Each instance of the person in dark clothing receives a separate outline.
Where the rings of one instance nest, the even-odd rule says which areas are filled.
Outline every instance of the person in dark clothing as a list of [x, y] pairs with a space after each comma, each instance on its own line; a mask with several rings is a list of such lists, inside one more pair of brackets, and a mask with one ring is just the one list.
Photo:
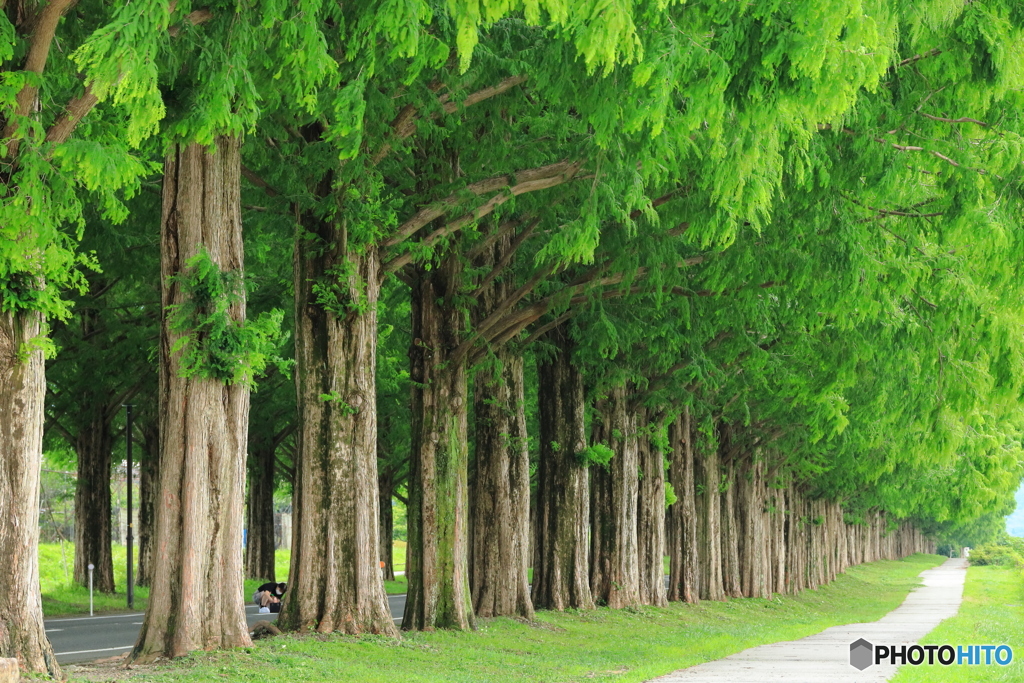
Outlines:
[[253, 596], [254, 603], [260, 607], [260, 613], [276, 613], [280, 612], [280, 604], [281, 598], [288, 588], [284, 582], [279, 583], [269, 582], [259, 586]]

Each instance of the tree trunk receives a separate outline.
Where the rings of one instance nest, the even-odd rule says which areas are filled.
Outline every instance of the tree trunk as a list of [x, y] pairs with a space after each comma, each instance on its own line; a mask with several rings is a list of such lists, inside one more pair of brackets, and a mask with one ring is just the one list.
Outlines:
[[43, 333], [42, 316], [35, 312], [9, 313], [0, 311], [0, 555], [3, 559], [5, 592], [0, 604], [0, 657], [17, 659], [22, 670], [46, 674], [58, 679], [64, 678], [44, 631], [40, 591], [37, 547], [39, 536], [39, 496], [44, 416], [45, 370], [42, 350], [27, 345]]
[[501, 372], [486, 368], [477, 373], [475, 381], [476, 474], [472, 491], [473, 498], [471, 588], [475, 612], [479, 617], [516, 616], [532, 619], [533, 611], [528, 578], [530, 480], [528, 442], [526, 427], [523, 358], [503, 347], [494, 351], [494, 361]]
[[771, 491], [771, 504], [770, 523], [772, 527], [772, 578], [771, 591], [781, 594], [785, 593], [786, 579], [786, 559], [785, 526], [786, 510], [783, 490], [774, 487]]
[[276, 581], [275, 572], [275, 542], [273, 505], [275, 464], [274, 449], [272, 443], [263, 443], [253, 450], [249, 475], [246, 517], [245, 578], [250, 579], [260, 579], [266, 581]]
[[535, 547], [532, 598], [535, 606], [555, 610], [595, 608], [588, 577], [589, 555], [590, 497], [588, 468], [577, 456], [587, 447], [584, 417], [584, 393], [582, 377], [572, 360], [573, 343], [565, 325], [559, 325], [545, 336], [555, 349], [549, 359], [538, 363], [539, 394], [540, 452], [537, 480], [537, 509], [534, 542]]
[[734, 464], [731, 460], [722, 467], [725, 484], [725, 489], [721, 498], [722, 554], [722, 563], [723, 587], [726, 595], [730, 597], [743, 597], [740, 575], [739, 558], [739, 552], [740, 532], [738, 526], [738, 517], [736, 513], [736, 480]]
[[669, 509], [671, 535], [669, 545], [670, 569], [668, 600], [695, 603], [699, 601], [699, 563], [696, 502], [695, 497], [695, 466], [693, 454], [689, 407], [669, 425], [669, 442], [672, 453], [669, 475], [678, 500]]
[[[181, 351], [174, 348], [182, 334], [170, 328], [171, 307], [186, 302], [187, 292], [173, 277], [184, 273], [188, 261], [204, 250], [220, 269], [242, 275], [243, 257], [240, 210], [240, 159], [238, 138], [220, 137], [213, 152], [201, 144], [175, 145], [165, 161], [161, 239], [161, 352], [159, 393], [161, 462], [155, 541], [160, 560], [153, 569], [150, 601], [138, 640], [128, 661], [151, 661], [159, 657], [177, 657], [198, 649], [228, 648], [251, 645], [242, 597], [242, 546], [244, 486], [249, 400], [249, 387], [198, 375], [183, 377]], [[245, 319], [244, 295], [227, 309], [231, 319], [239, 323]]]
[[[378, 473], [378, 495], [379, 517], [378, 521], [379, 529], [379, 558], [384, 564], [382, 576], [384, 580], [395, 581], [393, 556], [394, 540], [394, 521], [393, 508], [394, 476], [390, 468], [385, 468]], [[379, 454], [378, 462], [382, 461]]]
[[699, 586], [701, 599], [710, 600], [725, 600], [725, 594], [722, 581], [722, 539], [720, 513], [720, 488], [721, 476], [718, 451], [713, 448], [705, 448], [703, 456], [697, 460], [695, 471], [699, 493], [696, 498], [698, 509], [698, 518], [699, 556], [702, 560]]
[[101, 396], [86, 396], [84, 403], [90, 413], [88, 420], [84, 420], [74, 445], [77, 458], [77, 477], [75, 495], [75, 522], [74, 541], [75, 545], [74, 580], [82, 586], [89, 586], [88, 564], [94, 564], [93, 585], [96, 590], [109, 594], [115, 591], [111, 550], [111, 458], [112, 442], [111, 425], [105, 414], [106, 402]]
[[639, 459], [635, 417], [628, 412], [624, 385], [612, 389], [598, 407], [603, 420], [594, 429], [593, 443], [603, 443], [611, 447], [615, 454], [608, 466], [592, 468], [591, 497], [592, 522], [591, 541], [591, 591], [596, 602], [603, 603], [612, 608], [622, 608], [640, 604], [640, 582], [637, 531], [637, 508]]
[[[379, 567], [380, 538], [377, 469], [376, 355], [380, 262], [376, 247], [351, 245], [343, 223], [306, 214], [297, 229], [294, 270], [296, 331], [295, 335], [298, 426], [295, 457], [294, 518], [289, 586], [278, 622], [283, 628], [301, 631], [398, 634], [389, 608]], [[331, 189], [327, 180], [319, 193], [325, 197]], [[325, 302], [324, 291], [334, 298]]]
[[467, 382], [465, 361], [453, 361], [452, 354], [459, 346], [465, 322], [456, 300], [461, 294], [461, 267], [458, 255], [450, 255], [432, 270], [417, 268], [412, 291], [413, 345], [411, 350], [412, 412], [412, 457], [409, 488], [407, 566], [408, 591], [403, 628], [421, 630], [439, 628], [471, 629], [475, 627], [468, 573], [468, 429]]
[[764, 499], [762, 475], [764, 465], [760, 460], [747, 461], [741, 474], [738, 466], [736, 479], [738, 523], [738, 528], [743, 541], [741, 545], [740, 564], [743, 596], [748, 597], [770, 598], [767, 571], [768, 563], [767, 558], [771, 540], [764, 518]]
[[[475, 432], [475, 477], [471, 487], [470, 562], [471, 593], [476, 614], [481, 617], [516, 616], [532, 619], [533, 610], [528, 577], [530, 561], [530, 479], [528, 437], [526, 426], [523, 359], [521, 355], [502, 345], [493, 349], [474, 379]], [[477, 323], [492, 314], [514, 291], [511, 277], [500, 275], [478, 293], [474, 316]], [[493, 268], [509, 259], [513, 234], [507, 231], [499, 237], [478, 266]]]
[[[639, 596], [641, 604], [667, 606], [664, 565], [665, 543], [665, 511], [664, 456], [646, 429], [638, 438], [639, 468], [641, 475], [639, 483], [637, 510], [637, 529], [639, 572]], [[637, 426], [650, 427], [649, 412], [642, 408], [637, 411]]]
[[159, 429], [155, 421], [142, 427], [144, 458], [139, 462], [140, 491], [138, 515], [139, 528], [138, 541], [138, 567], [136, 584], [140, 586], [150, 586], [152, 580], [154, 523], [155, 519], [155, 502], [158, 498], [156, 490], [159, 478]]

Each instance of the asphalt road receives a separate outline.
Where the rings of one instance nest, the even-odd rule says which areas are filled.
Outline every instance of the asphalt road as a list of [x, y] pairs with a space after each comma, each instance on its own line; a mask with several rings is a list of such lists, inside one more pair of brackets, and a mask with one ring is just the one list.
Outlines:
[[[59, 663], [64, 664], [87, 661], [115, 656], [126, 652], [133, 647], [142, 624], [143, 612], [134, 612], [110, 615], [53, 619], [45, 620], [45, 629]], [[389, 606], [396, 623], [400, 625], [405, 605], [406, 595], [388, 595]], [[247, 621], [250, 627], [258, 621], [276, 619], [277, 614], [259, 614], [256, 605], [246, 605]]]

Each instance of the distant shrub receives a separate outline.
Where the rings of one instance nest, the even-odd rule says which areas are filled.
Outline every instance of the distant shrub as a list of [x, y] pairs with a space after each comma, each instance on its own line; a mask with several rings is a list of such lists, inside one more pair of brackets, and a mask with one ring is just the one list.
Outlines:
[[1011, 537], [998, 542], [986, 544], [971, 549], [969, 557], [970, 564], [978, 566], [985, 565], [1015, 566], [1019, 568], [1024, 568], [1024, 539]]

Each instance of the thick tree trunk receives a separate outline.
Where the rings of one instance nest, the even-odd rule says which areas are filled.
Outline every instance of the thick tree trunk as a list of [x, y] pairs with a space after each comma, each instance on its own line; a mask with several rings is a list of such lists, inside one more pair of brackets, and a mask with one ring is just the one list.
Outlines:
[[720, 514], [720, 489], [721, 477], [718, 452], [715, 448], [704, 448], [703, 457], [696, 459], [696, 486], [699, 492], [695, 499], [697, 501], [699, 553], [701, 559], [699, 587], [701, 600], [725, 600], [725, 594], [722, 579], [722, 534]]
[[[199, 376], [183, 377], [181, 352], [173, 349], [182, 334], [170, 328], [171, 307], [181, 305], [188, 296], [181, 284], [172, 278], [185, 272], [188, 261], [204, 250], [221, 270], [242, 274], [243, 256], [240, 210], [240, 159], [238, 138], [221, 137], [212, 152], [200, 144], [176, 145], [165, 160], [161, 246], [161, 354], [159, 391], [161, 463], [155, 539], [160, 558], [154, 567], [150, 601], [139, 637], [129, 661], [151, 661], [159, 657], [177, 657], [194, 650], [237, 647], [251, 644], [245, 619], [242, 591], [242, 535], [246, 446], [248, 426], [249, 388], [241, 384], [227, 385], [217, 379]], [[244, 295], [227, 310], [233, 322], [245, 320]]]
[[388, 467], [378, 472], [378, 497], [379, 515], [378, 519], [379, 547], [379, 560], [384, 563], [382, 574], [384, 580], [395, 581], [393, 554], [394, 519], [393, 510], [394, 476]]
[[672, 452], [669, 476], [677, 497], [677, 502], [670, 507], [669, 512], [671, 533], [669, 538], [670, 580], [668, 594], [668, 600], [695, 603], [699, 601], [699, 563], [696, 502], [695, 495], [695, 466], [693, 454], [689, 407], [669, 425], [669, 442]]
[[136, 584], [142, 586], [150, 586], [152, 578], [153, 556], [153, 544], [156, 492], [159, 476], [159, 429], [155, 421], [145, 425], [142, 429], [143, 458], [139, 461], [140, 492], [138, 514], [139, 529], [138, 538], [138, 565]]
[[94, 395], [85, 397], [85, 405], [90, 414], [88, 421], [84, 420], [74, 445], [77, 458], [77, 476], [75, 496], [75, 541], [74, 580], [82, 586], [89, 586], [88, 564], [94, 564], [93, 587], [100, 592], [111, 593], [115, 592], [111, 546], [111, 462], [112, 436], [110, 423], [106, 416], [106, 401]]
[[540, 457], [538, 471], [536, 524], [534, 538], [535, 547], [532, 598], [535, 606], [555, 610], [595, 608], [588, 577], [589, 557], [590, 496], [588, 468], [576, 455], [587, 449], [584, 416], [584, 393], [582, 377], [572, 360], [573, 343], [564, 324], [550, 331], [546, 338], [555, 349], [549, 359], [538, 364], [540, 436]]
[[247, 579], [261, 579], [265, 581], [276, 581], [275, 572], [275, 543], [273, 499], [275, 484], [274, 480], [275, 468], [274, 450], [272, 444], [264, 443], [253, 449], [251, 465], [249, 469], [249, 481], [246, 510], [246, 522], [245, 575]]
[[740, 522], [739, 527], [743, 541], [740, 562], [743, 596], [770, 598], [768, 570], [768, 553], [771, 542], [769, 531], [764, 518], [763, 463], [758, 460], [747, 463], [742, 472], [737, 474], [736, 481]]
[[412, 412], [412, 457], [409, 488], [407, 566], [408, 591], [403, 628], [421, 630], [439, 628], [471, 629], [475, 627], [468, 573], [468, 430], [467, 381], [465, 361], [453, 361], [452, 356], [461, 341], [464, 320], [456, 302], [462, 281], [459, 257], [452, 254], [430, 271], [418, 268], [413, 284], [413, 346], [411, 350]]
[[740, 575], [739, 557], [740, 551], [739, 545], [741, 536], [736, 509], [736, 494], [737, 484], [734, 464], [731, 459], [722, 469], [725, 483], [725, 489], [721, 497], [722, 559], [722, 576], [724, 593], [730, 597], [743, 597]]
[[[295, 516], [288, 590], [278, 622], [283, 628], [300, 631], [397, 634], [388, 605], [379, 565], [379, 507], [377, 479], [376, 349], [380, 262], [375, 246], [351, 246], [343, 225], [306, 214], [298, 227], [294, 265], [296, 330], [295, 337], [298, 423], [293, 504]], [[324, 287], [335, 295], [332, 302], [323, 301]], [[320, 188], [325, 196], [330, 188]]]
[[784, 494], [783, 490], [774, 487], [771, 491], [770, 523], [772, 528], [771, 552], [772, 572], [772, 580], [771, 589], [774, 593], [785, 594], [786, 578], [786, 557], [785, 524], [786, 512]]
[[591, 508], [592, 512], [591, 553], [592, 557], [590, 583], [595, 601], [613, 608], [631, 607], [640, 604], [640, 580], [637, 532], [637, 510], [639, 458], [635, 417], [628, 412], [625, 387], [620, 386], [612, 389], [598, 407], [602, 423], [595, 425], [593, 442], [606, 444], [616, 453], [606, 468], [596, 467], [591, 469]]
[[42, 350], [28, 346], [29, 342], [42, 334], [42, 315], [32, 312], [14, 314], [0, 311], [0, 555], [3, 559], [5, 592], [0, 604], [0, 658], [16, 658], [22, 670], [47, 674], [59, 679], [63, 676], [44, 631], [40, 591], [37, 547], [39, 536], [39, 495], [44, 413], [45, 374]]
[[[471, 590], [475, 612], [479, 616], [519, 616], [530, 619], [534, 616], [528, 577], [530, 561], [530, 480], [528, 438], [526, 425], [523, 358], [503, 344], [494, 349], [474, 378], [475, 440], [475, 477], [471, 486], [470, 563]], [[477, 322], [492, 314], [513, 292], [512, 278], [499, 275], [479, 292], [474, 317]], [[512, 236], [511, 232], [506, 232], [495, 241], [480, 265], [492, 268], [508, 260]]]
[[[665, 522], [666, 518], [664, 474], [664, 457], [660, 449], [645, 429], [638, 439], [640, 477], [637, 508], [637, 529], [639, 572], [639, 595], [642, 605], [667, 606], [664, 563], [665, 547]], [[637, 424], [641, 427], [649, 427], [649, 412], [642, 408], [637, 411]]]
[[473, 497], [471, 587], [474, 608], [478, 617], [519, 616], [530, 619], [534, 616], [528, 577], [530, 481], [528, 439], [526, 428], [523, 367], [523, 358], [502, 347], [496, 350], [494, 361], [500, 369], [500, 376], [490, 369], [484, 369], [475, 376], [476, 473], [472, 492]]

